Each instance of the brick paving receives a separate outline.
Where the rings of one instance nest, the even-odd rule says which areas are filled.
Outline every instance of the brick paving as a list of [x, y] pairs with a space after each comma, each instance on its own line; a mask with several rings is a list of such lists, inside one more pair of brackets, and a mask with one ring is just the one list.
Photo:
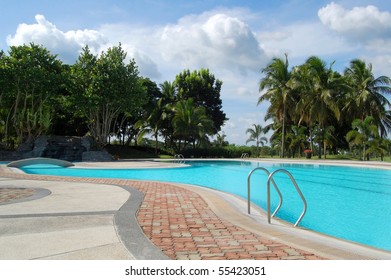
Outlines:
[[56, 181], [82, 182], [128, 186], [142, 191], [145, 196], [136, 216], [140, 226], [148, 238], [168, 256], [172, 259], [178, 259], [189, 260], [193, 259], [202, 260], [238, 260], [242, 259], [273, 260], [317, 260], [322, 258], [313, 254], [281, 243], [275, 242], [231, 224], [229, 221], [219, 218], [209, 207], [200, 195], [187, 189], [165, 183], [144, 181], [137, 181], [114, 179], [103, 179], [81, 178], [60, 177], [7, 173], [6, 177], [25, 179]]

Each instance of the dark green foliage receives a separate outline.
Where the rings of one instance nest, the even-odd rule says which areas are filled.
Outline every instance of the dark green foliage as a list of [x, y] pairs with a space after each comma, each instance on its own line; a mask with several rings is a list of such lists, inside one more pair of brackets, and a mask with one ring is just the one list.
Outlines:
[[[301, 156], [304, 149], [310, 149], [317, 152], [319, 159], [322, 154], [326, 158], [327, 153], [336, 153], [349, 147], [345, 137], [352, 128], [352, 124], [355, 119], [363, 120], [370, 115], [382, 139], [391, 131], [391, 115], [390, 111], [391, 105], [385, 95], [391, 93], [391, 79], [385, 76], [374, 78], [371, 65], [357, 59], [352, 60], [348, 68], [341, 74], [332, 69], [334, 62], [329, 65], [318, 57], [312, 56], [303, 64], [289, 69], [287, 57], [283, 60], [276, 58], [263, 70], [264, 76], [260, 82], [260, 89], [261, 95], [258, 104], [267, 100], [270, 104], [264, 120], [273, 122], [267, 127], [274, 131], [270, 141], [274, 148], [281, 148], [280, 156]], [[379, 152], [382, 148], [371, 149]]]
[[231, 146], [221, 147], [214, 147], [202, 148], [190, 149], [182, 150], [180, 153], [186, 158], [240, 158], [243, 153], [247, 153], [250, 157], [252, 154], [253, 148], [251, 147], [243, 146], [239, 146], [229, 145]]
[[0, 56], [0, 64], [1, 74], [0, 81], [1, 89], [0, 104], [1, 102], [0, 113], [1, 120], [0, 122], [2, 141], [11, 146], [11, 142], [19, 144], [26, 141], [32, 141], [35, 137], [48, 132], [51, 126], [53, 116], [56, 112], [53, 109], [53, 104], [57, 103], [60, 97], [64, 80], [62, 63], [56, 56], [51, 54], [48, 50], [41, 46], [32, 44], [20, 46], [11, 46], [7, 56], [3, 51]]
[[222, 101], [220, 97], [222, 82], [214, 77], [214, 75], [210, 73], [208, 69], [200, 69], [202, 70], [190, 72], [190, 70], [185, 70], [176, 76], [174, 84], [177, 91], [178, 97], [179, 100], [192, 98], [197, 106], [201, 106], [205, 108], [206, 114], [213, 122], [213, 130], [214, 134], [221, 130], [222, 126], [227, 119], [225, 114], [222, 109]]
[[167, 151], [160, 149], [159, 148], [157, 153], [156, 154], [155, 148], [148, 146], [135, 146], [113, 145], [107, 145], [105, 148], [108, 152], [114, 156], [118, 156], [118, 159], [133, 159], [137, 158], [141, 159], [146, 158], [157, 158], [159, 154], [160, 155], [171, 155], [171, 153]]

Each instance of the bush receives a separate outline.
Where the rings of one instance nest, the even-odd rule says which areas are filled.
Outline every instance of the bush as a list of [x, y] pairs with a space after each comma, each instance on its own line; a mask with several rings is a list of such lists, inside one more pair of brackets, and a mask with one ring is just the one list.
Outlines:
[[250, 157], [252, 153], [252, 149], [251, 147], [243, 146], [239, 146], [229, 145], [231, 146], [219, 147], [198, 148], [194, 149], [192, 148], [184, 150], [180, 152], [185, 158], [239, 158], [243, 153], [247, 153]]
[[172, 154], [167, 151], [161, 150], [163, 149], [158, 149], [158, 154], [155, 153], [155, 148], [151, 147], [143, 146], [133, 146], [113, 145], [109, 145], [105, 146], [105, 148], [108, 152], [114, 156], [116, 155], [121, 159], [142, 158], [156, 158], [163, 154]]

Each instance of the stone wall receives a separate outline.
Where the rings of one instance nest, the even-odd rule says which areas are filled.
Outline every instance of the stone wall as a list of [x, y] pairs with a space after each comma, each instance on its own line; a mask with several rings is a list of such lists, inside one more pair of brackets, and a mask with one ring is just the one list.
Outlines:
[[60, 136], [40, 136], [31, 143], [25, 143], [19, 147], [17, 152], [18, 157], [22, 159], [26, 158], [43, 157], [59, 159], [69, 161], [109, 161], [114, 159], [107, 151], [92, 151], [93, 143], [92, 139], [88, 137]]

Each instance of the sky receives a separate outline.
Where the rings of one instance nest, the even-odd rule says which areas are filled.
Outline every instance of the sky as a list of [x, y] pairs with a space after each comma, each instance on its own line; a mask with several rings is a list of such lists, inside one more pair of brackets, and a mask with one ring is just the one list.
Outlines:
[[221, 130], [227, 135], [226, 140], [233, 144], [244, 145], [250, 136], [244, 132], [254, 124], [266, 125], [264, 118], [268, 103], [257, 105], [259, 95], [259, 82], [262, 77], [262, 69], [276, 57], [283, 58], [287, 53], [290, 66], [301, 65], [309, 56], [316, 55], [329, 64], [335, 62], [332, 69], [342, 72], [352, 59], [360, 58], [372, 64], [374, 76], [385, 75], [391, 77], [391, 4], [389, 0], [343, 0], [339, 1], [283, 0], [180, 0], [69, 0], [65, 1], [47, 0], [0, 0], [1, 7], [0, 28], [0, 49], [7, 51], [10, 46], [28, 44], [33, 42], [44, 46], [66, 63], [74, 64], [82, 48], [87, 45], [97, 54], [120, 42], [130, 58], [134, 58], [142, 76], [147, 77], [159, 84], [165, 81], [174, 81], [176, 75], [186, 69], [195, 70], [207, 68], [223, 83], [221, 94], [223, 109], [229, 119]]

